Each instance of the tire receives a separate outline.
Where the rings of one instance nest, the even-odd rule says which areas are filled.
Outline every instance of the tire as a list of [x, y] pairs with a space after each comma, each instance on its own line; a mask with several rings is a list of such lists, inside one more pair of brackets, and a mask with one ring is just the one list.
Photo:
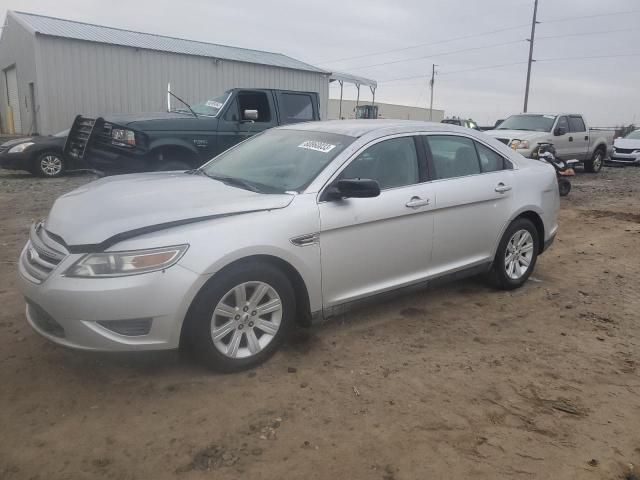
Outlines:
[[604, 163], [604, 154], [602, 149], [598, 148], [594, 153], [591, 160], [585, 161], [584, 164], [585, 171], [591, 173], [597, 173], [601, 170]]
[[[266, 262], [239, 263], [222, 271], [211, 281], [206, 284], [195, 299], [186, 322], [188, 344], [193, 348], [194, 352], [205, 365], [215, 371], [227, 373], [249, 369], [266, 361], [281, 345], [294, 323], [296, 312], [296, 303], [294, 290], [288, 278], [281, 270]], [[240, 292], [244, 291], [244, 297], [236, 295], [236, 291]], [[254, 296], [261, 296], [256, 301], [252, 300]], [[266, 313], [260, 314], [261, 308]]]
[[571, 182], [563, 178], [560, 178], [559, 180], [558, 178], [559, 195], [563, 197], [566, 196], [570, 193], [571, 189]]
[[[538, 233], [533, 223], [529, 220], [521, 217], [513, 221], [508, 227], [499, 243], [498, 247], [489, 275], [489, 279], [492, 284], [498, 288], [505, 290], [512, 290], [521, 287], [528, 279], [535, 267], [539, 250], [540, 240], [538, 237]], [[507, 263], [507, 256], [514, 249], [514, 243], [523, 238], [525, 237], [523, 246], [527, 249], [519, 251], [520, 255], [516, 257], [515, 263], [511, 262]], [[528, 261], [528, 266], [525, 266], [526, 270], [522, 270], [525, 260]], [[529, 240], [526, 240], [526, 235], [528, 235]]]
[[46, 178], [55, 178], [60, 176], [64, 173], [66, 165], [61, 153], [53, 151], [46, 151], [39, 154], [35, 160], [32, 171], [35, 175]]

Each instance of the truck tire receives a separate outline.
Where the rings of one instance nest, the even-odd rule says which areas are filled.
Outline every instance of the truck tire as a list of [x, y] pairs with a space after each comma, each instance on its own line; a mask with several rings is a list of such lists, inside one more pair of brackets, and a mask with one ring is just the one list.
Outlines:
[[591, 159], [592, 160], [585, 161], [584, 164], [585, 171], [591, 173], [597, 173], [601, 170], [604, 163], [604, 156], [605, 158], [604, 150], [599, 146], [595, 151]]
[[192, 167], [185, 163], [177, 161], [167, 161], [159, 163], [156, 167], [154, 171], [183, 171], [190, 170]]

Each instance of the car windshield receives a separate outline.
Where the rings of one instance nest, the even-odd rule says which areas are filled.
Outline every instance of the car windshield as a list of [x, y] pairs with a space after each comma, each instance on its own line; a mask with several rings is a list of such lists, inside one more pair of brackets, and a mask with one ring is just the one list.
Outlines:
[[[225, 93], [221, 95], [204, 101], [193, 105], [191, 105], [191, 109], [198, 115], [211, 116], [216, 117], [224, 105], [229, 96], [229, 92], [225, 92]], [[190, 111], [186, 108], [175, 109], [179, 112], [190, 113]]]
[[557, 116], [551, 115], [514, 115], [509, 117], [501, 123], [497, 129], [500, 130], [516, 130], [531, 131], [550, 132]]
[[299, 192], [308, 186], [319, 173], [342, 151], [356, 139], [353, 137], [327, 133], [301, 130], [273, 129], [255, 136], [218, 156], [203, 166], [199, 171], [210, 177], [236, 185], [263, 193], [282, 193], [292, 191]]
[[636, 139], [640, 140], [640, 130], [637, 130], [633, 131], [624, 137], [624, 138], [629, 139]]

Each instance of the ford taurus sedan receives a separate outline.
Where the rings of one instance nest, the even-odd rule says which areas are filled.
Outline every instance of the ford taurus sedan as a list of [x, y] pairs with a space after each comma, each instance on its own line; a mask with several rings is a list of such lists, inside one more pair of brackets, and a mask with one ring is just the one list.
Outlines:
[[307, 325], [384, 294], [422, 287], [436, 281], [484, 273], [499, 289], [519, 288], [533, 271], [537, 258], [555, 238], [559, 203], [555, 172], [548, 164], [522, 157], [498, 141], [476, 131], [444, 124], [380, 120], [353, 120], [301, 124], [268, 130], [226, 151], [197, 170], [127, 175], [101, 179], [57, 198], [47, 218], [33, 225], [18, 265], [28, 321], [35, 330], [53, 342], [75, 348], [112, 351], [191, 348], [213, 369], [232, 372], [259, 364], [275, 352], [294, 323]]

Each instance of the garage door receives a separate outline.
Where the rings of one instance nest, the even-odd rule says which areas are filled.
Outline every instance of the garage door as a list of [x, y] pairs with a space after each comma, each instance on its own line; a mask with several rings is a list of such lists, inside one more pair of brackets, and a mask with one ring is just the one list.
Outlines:
[[15, 133], [22, 133], [22, 128], [20, 114], [18, 88], [17, 76], [15, 66], [5, 70], [8, 103], [13, 112], [13, 125]]

